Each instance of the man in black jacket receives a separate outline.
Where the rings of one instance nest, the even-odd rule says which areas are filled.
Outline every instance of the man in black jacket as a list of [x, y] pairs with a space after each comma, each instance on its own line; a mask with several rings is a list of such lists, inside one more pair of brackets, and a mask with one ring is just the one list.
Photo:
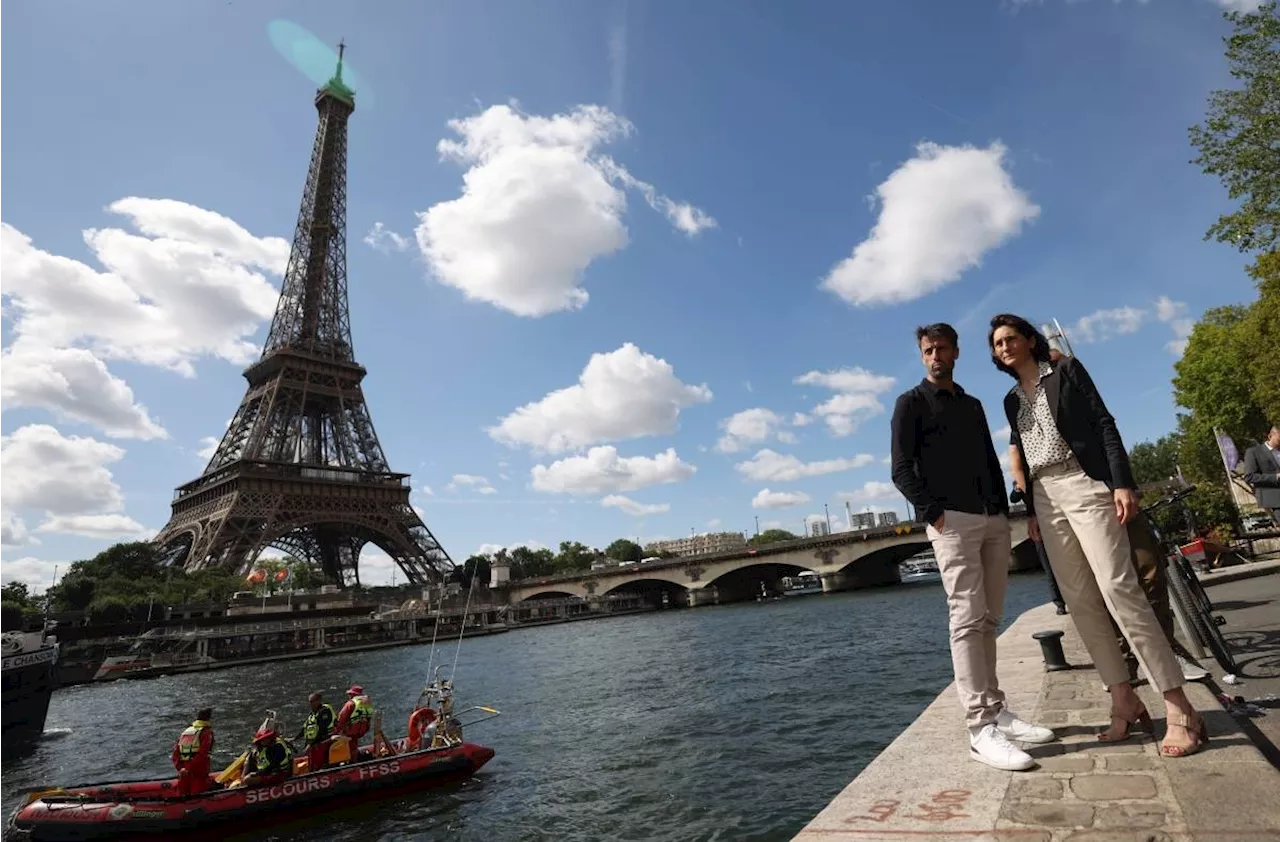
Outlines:
[[1053, 731], [1023, 721], [1008, 709], [996, 675], [997, 631], [1006, 589], [1012, 542], [1004, 480], [982, 404], [953, 382], [953, 370], [959, 354], [957, 332], [944, 322], [916, 329], [917, 346], [928, 376], [897, 399], [891, 424], [893, 482], [927, 526], [948, 599], [951, 650], [956, 686], [967, 715], [972, 758], [999, 769], [1014, 771], [1030, 769], [1036, 762], [1010, 739], [1041, 744], [1056, 739]]
[[1266, 442], [1247, 449], [1243, 463], [1244, 478], [1253, 488], [1258, 505], [1269, 512], [1276, 524], [1280, 527], [1280, 424], [1270, 426]]

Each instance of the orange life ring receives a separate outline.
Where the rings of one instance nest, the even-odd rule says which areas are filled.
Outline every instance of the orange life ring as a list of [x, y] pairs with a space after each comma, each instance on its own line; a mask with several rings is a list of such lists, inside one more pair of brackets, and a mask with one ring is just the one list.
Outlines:
[[416, 750], [421, 747], [422, 739], [429, 725], [437, 719], [434, 709], [424, 707], [415, 709], [409, 718], [408, 727], [408, 750]]

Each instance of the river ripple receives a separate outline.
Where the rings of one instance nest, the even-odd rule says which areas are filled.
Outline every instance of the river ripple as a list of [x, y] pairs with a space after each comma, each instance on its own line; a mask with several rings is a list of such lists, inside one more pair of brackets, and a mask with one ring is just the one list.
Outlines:
[[[931, 584], [649, 614], [552, 626], [463, 641], [458, 666], [459, 707], [480, 702], [500, 708], [504, 716], [468, 730], [468, 738], [496, 748], [497, 755], [474, 780], [446, 791], [423, 792], [237, 838], [256, 840], [473, 840], [477, 842], [593, 842], [604, 839], [652, 842], [788, 840], [911, 722], [951, 679], [942, 586]], [[240, 751], [269, 708], [277, 708], [291, 732], [299, 728], [308, 691], [319, 688], [336, 707], [350, 683], [361, 683], [384, 714], [389, 737], [399, 735], [425, 678], [430, 646], [413, 646], [190, 675], [67, 688], [54, 694], [44, 739], [34, 753], [3, 766], [3, 799], [6, 818], [25, 787], [173, 775], [168, 756], [173, 741], [201, 704], [214, 704], [218, 769]], [[1042, 575], [1011, 576], [1004, 625], [1048, 596]], [[456, 648], [451, 644], [436, 654], [452, 663]]]

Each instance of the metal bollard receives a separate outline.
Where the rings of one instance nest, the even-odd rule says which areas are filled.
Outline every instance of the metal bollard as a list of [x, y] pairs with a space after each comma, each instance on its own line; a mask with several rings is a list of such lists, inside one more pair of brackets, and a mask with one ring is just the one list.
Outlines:
[[1065, 633], [1060, 630], [1033, 632], [1032, 637], [1038, 641], [1041, 647], [1046, 671], [1059, 671], [1072, 669], [1071, 665], [1067, 663], [1062, 647], [1061, 639]]

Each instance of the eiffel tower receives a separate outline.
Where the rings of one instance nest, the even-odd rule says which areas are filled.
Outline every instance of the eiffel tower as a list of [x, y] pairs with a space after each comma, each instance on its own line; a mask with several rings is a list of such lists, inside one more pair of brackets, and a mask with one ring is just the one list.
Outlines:
[[439, 582], [455, 565], [411, 507], [409, 475], [391, 471], [374, 429], [361, 386], [367, 370], [354, 360], [349, 320], [346, 261], [346, 168], [348, 119], [355, 109], [355, 92], [341, 80], [344, 45], [340, 43], [336, 73], [315, 95], [318, 126], [282, 291], [261, 358], [243, 372], [249, 387], [218, 447], [200, 477], [177, 488], [169, 522], [155, 539], [168, 561], [191, 570], [216, 567], [246, 573], [263, 549], [274, 547], [317, 565], [328, 580], [345, 585], [359, 585], [358, 557], [365, 544], [372, 543], [386, 552], [415, 584]]

